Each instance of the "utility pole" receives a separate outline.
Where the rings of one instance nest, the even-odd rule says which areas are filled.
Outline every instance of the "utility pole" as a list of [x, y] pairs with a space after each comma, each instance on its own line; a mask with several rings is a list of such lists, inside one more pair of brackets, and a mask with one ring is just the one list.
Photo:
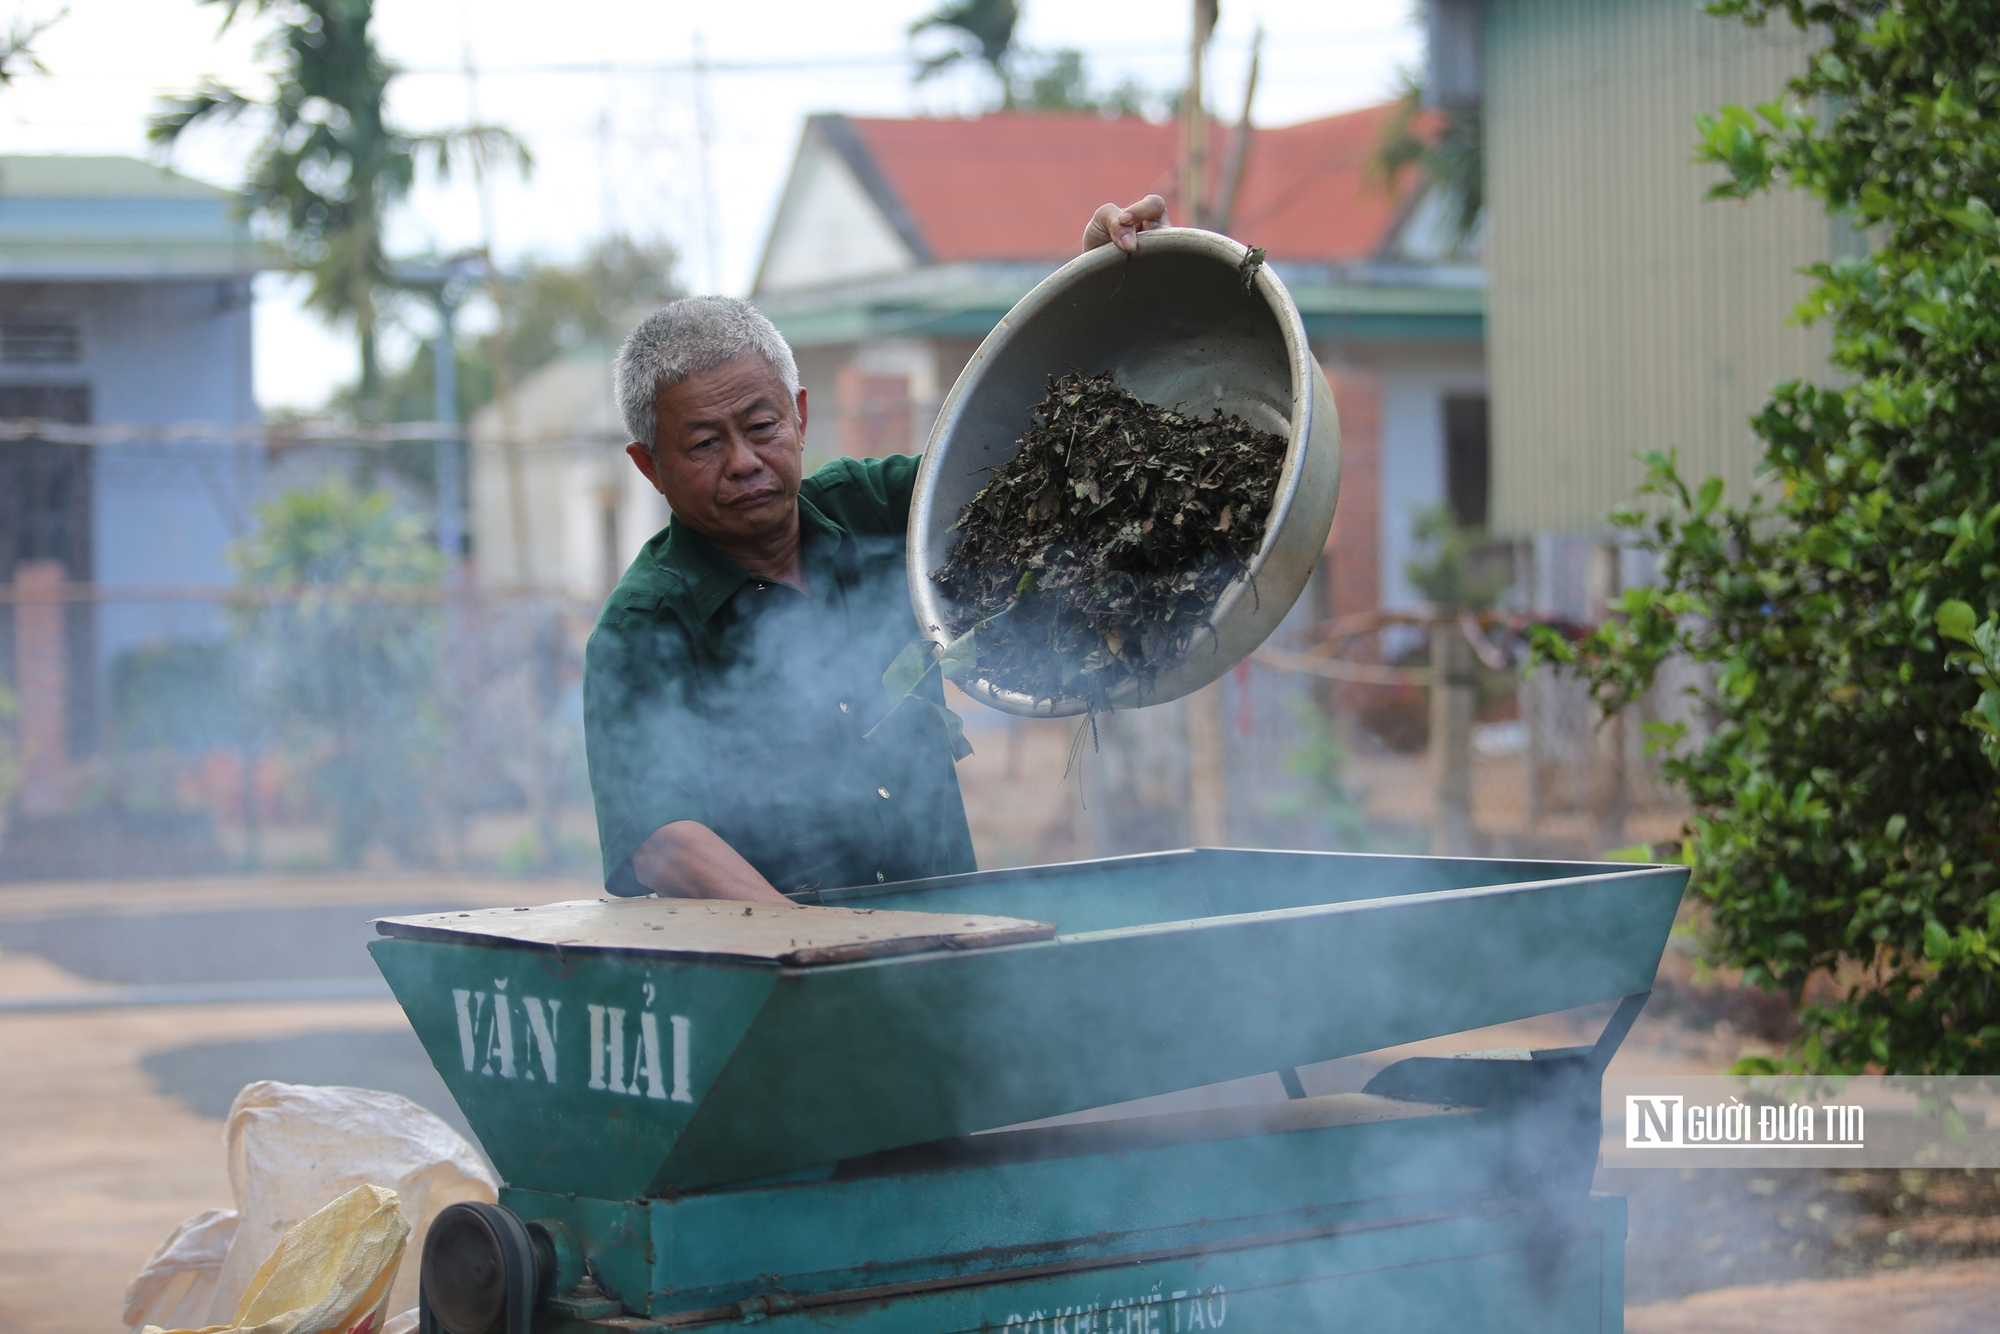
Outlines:
[[1208, 218], [1207, 193], [1208, 128], [1204, 100], [1204, 55], [1218, 18], [1218, 0], [1193, 0], [1193, 16], [1189, 54], [1189, 75], [1182, 108], [1182, 139], [1179, 178], [1179, 209], [1185, 226], [1206, 226]]
[[434, 418], [444, 433], [435, 440], [435, 454], [437, 519], [436, 526], [437, 543], [446, 565], [446, 581], [454, 583], [458, 581], [464, 548], [464, 471], [459, 428], [459, 400], [456, 375], [455, 303], [441, 294], [436, 301], [440, 330], [433, 343], [434, 371]]
[[[1630, 776], [1627, 771], [1625, 714], [1615, 713], [1602, 716], [1594, 737], [1593, 758], [1592, 807], [1596, 839], [1604, 849], [1623, 844], [1630, 807]], [[1605, 617], [1621, 594], [1620, 547], [1608, 541], [1592, 547], [1587, 576], [1586, 591], [1594, 617]]]
[[[530, 583], [531, 567], [528, 550], [530, 539], [525, 480], [518, 435], [511, 350], [510, 314], [506, 290], [495, 260], [495, 217], [490, 186], [479, 158], [473, 158], [473, 172], [482, 230], [481, 253], [488, 292], [495, 308], [496, 324], [492, 334], [495, 401], [500, 408], [515, 586], [523, 589]], [[480, 125], [479, 76], [468, 35], [461, 51], [469, 124]]]
[[430, 300], [438, 320], [438, 332], [431, 341], [433, 357], [433, 422], [438, 432], [434, 442], [435, 490], [435, 543], [445, 563], [446, 583], [455, 584], [459, 580], [464, 549], [465, 471], [456, 367], [455, 313], [481, 272], [483, 262], [474, 256], [462, 255], [447, 260], [398, 263], [392, 273], [399, 286], [421, 293]]
[[1252, 112], [1259, 79], [1263, 30], [1260, 24], [1254, 32], [1240, 116], [1218, 173], [1215, 198], [1208, 206], [1207, 225], [1213, 230], [1227, 234], [1231, 228], [1249, 151]]
[[[447, 601], [445, 611], [448, 638], [454, 646], [464, 646], [469, 609], [465, 601], [466, 463], [456, 362], [455, 314], [482, 276], [485, 261], [477, 254], [461, 254], [450, 258], [397, 263], [391, 273], [400, 287], [423, 295], [432, 303], [439, 325], [430, 345], [433, 357], [433, 404], [435, 499], [435, 542], [441, 558]], [[452, 865], [463, 858], [463, 811], [447, 802]], [[447, 656], [446, 669], [453, 677], [452, 699], [465, 698], [463, 647]], [[463, 714], [454, 706], [448, 716], [454, 750], [463, 731]]]
[[721, 290], [717, 217], [718, 211], [712, 169], [714, 126], [708, 84], [708, 64], [703, 33], [697, 32], [693, 38], [693, 86], [697, 133], [698, 160], [702, 197], [703, 249], [709, 291], [716, 292]]

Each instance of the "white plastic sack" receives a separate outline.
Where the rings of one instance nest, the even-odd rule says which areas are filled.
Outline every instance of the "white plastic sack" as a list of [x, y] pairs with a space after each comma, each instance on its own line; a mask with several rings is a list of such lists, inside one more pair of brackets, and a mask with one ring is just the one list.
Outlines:
[[[125, 1318], [133, 1331], [151, 1323], [170, 1328], [225, 1324], [232, 1320], [247, 1283], [289, 1230], [330, 1202], [363, 1184], [394, 1189], [419, 1246], [437, 1212], [458, 1201], [496, 1202], [497, 1184], [472, 1146], [434, 1114], [397, 1094], [337, 1086], [304, 1086], [262, 1081], [245, 1086], [233, 1103], [223, 1134], [236, 1204], [236, 1227], [214, 1276], [206, 1312], [183, 1311], [214, 1247], [180, 1247], [186, 1261], [170, 1261], [175, 1242], [206, 1217], [210, 1229], [222, 1228], [215, 1210], [184, 1222], [129, 1287]], [[386, 1306], [391, 1313], [416, 1307], [419, 1264], [403, 1265]], [[185, 1291], [172, 1281], [181, 1271], [196, 1271]], [[155, 1306], [153, 1295], [173, 1300], [172, 1307]]]
[[128, 1287], [123, 1319], [133, 1330], [149, 1324], [172, 1328], [205, 1325], [219, 1274], [236, 1231], [238, 1216], [234, 1210], [209, 1208], [183, 1221], [152, 1255]]
[[388, 1322], [388, 1299], [407, 1245], [410, 1227], [394, 1191], [365, 1185], [344, 1194], [291, 1229], [253, 1275], [229, 1325], [167, 1331], [156, 1325], [146, 1325], [141, 1334], [380, 1334]]

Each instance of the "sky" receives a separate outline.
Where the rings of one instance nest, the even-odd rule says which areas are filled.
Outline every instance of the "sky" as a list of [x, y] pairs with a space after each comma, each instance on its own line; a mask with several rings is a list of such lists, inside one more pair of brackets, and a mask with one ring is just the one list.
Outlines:
[[[525, 179], [508, 169], [478, 188], [468, 177], [422, 182], [390, 221], [393, 253], [450, 252], [488, 244], [503, 263], [529, 255], [564, 260], [611, 230], [674, 243], [687, 287], [745, 293], [806, 115], [827, 110], [876, 115], [970, 115], [990, 101], [991, 85], [972, 67], [915, 85], [908, 28], [935, 0], [689, 4], [681, 0], [376, 0], [377, 44], [402, 73], [390, 87], [392, 123], [421, 132], [481, 121], [506, 126], [527, 143], [535, 164]], [[215, 78], [254, 94], [269, 86], [259, 40], [270, 28], [248, 13], [220, 32], [223, 4], [163, 0], [0, 0], [0, 21], [65, 13], [36, 43], [47, 75], [28, 75], [0, 94], [0, 153], [148, 153], [144, 120], [159, 96]], [[1281, 125], [1384, 101], [1423, 53], [1414, 0], [1224, 0], [1211, 60], [1211, 103], [1238, 107], [1253, 29], [1266, 33], [1254, 119]], [[1162, 90], [1185, 79], [1187, 19], [1178, 7], [1026, 1], [1017, 40], [1030, 49], [1080, 48], [1096, 85], [1131, 79]], [[300, 279], [272, 273], [258, 279], [256, 370], [258, 400], [267, 409], [313, 407], [356, 372], [353, 338], [302, 310]], [[247, 129], [204, 131], [176, 149], [170, 165], [201, 180], [235, 187], [254, 136]], [[391, 362], [426, 332], [418, 315], [384, 343]], [[1172, 11], [1169, 27], [1145, 24]]]

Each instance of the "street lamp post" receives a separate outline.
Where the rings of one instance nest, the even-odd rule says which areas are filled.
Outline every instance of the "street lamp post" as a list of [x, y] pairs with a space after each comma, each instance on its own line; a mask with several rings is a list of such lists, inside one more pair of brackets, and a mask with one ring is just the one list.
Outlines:
[[442, 427], [449, 427], [435, 440], [436, 502], [437, 506], [436, 541], [446, 564], [447, 578], [456, 581], [464, 552], [464, 463], [456, 371], [455, 338], [455, 306], [442, 288], [435, 300], [440, 330], [433, 343], [434, 371], [434, 420]]
[[485, 257], [472, 254], [439, 261], [415, 261], [396, 264], [393, 274], [400, 285], [429, 299], [438, 318], [438, 332], [432, 341], [434, 377], [433, 402], [436, 496], [435, 540], [446, 566], [447, 582], [458, 583], [465, 547], [465, 461], [456, 370], [455, 315], [474, 284], [485, 278]]

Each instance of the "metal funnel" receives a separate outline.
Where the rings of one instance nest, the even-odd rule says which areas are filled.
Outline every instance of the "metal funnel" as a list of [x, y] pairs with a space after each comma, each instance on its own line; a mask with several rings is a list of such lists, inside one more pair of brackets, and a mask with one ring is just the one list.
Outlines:
[[[1136, 256], [1105, 246], [1067, 263], [1022, 299], [980, 346], [941, 407], [918, 473], [906, 554], [912, 600], [925, 636], [947, 640], [958, 617], [929, 573], [942, 565], [951, 545], [950, 527], [990, 473], [1010, 460], [1050, 377], [1072, 370], [1109, 373], [1147, 402], [1203, 417], [1216, 408], [1286, 437], [1288, 448], [1266, 534], [1245, 576], [1225, 589], [1211, 615], [1212, 635], [1197, 641], [1185, 659], [1142, 688], [1131, 681], [1112, 696], [1114, 707], [1135, 707], [1177, 699], [1217, 679], [1261, 644], [1294, 605], [1321, 554], [1335, 509], [1340, 465], [1339, 431], [1332, 396], [1288, 291], [1267, 266], [1253, 268], [1246, 292], [1244, 245], [1206, 230], [1171, 228], [1141, 234]], [[975, 678], [967, 692], [1001, 711], [1030, 716], [1065, 716], [1085, 712], [1086, 701], [1068, 696], [1040, 700]]]

